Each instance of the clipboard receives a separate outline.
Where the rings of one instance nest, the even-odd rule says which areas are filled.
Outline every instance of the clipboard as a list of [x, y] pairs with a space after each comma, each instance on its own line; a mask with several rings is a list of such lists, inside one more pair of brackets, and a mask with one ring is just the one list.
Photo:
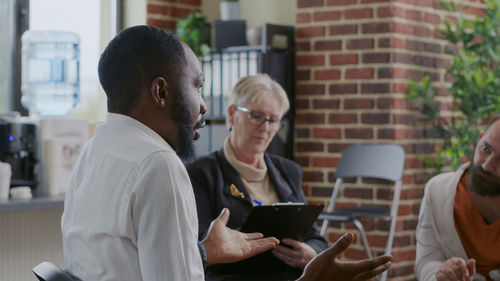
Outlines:
[[299, 241], [303, 241], [307, 233], [323, 209], [324, 205], [308, 205], [293, 203], [280, 203], [280, 204], [261, 206], [254, 206], [239, 231], [246, 233], [257, 232], [263, 233], [264, 237], [272, 236], [278, 239], [288, 238], [292, 238]]

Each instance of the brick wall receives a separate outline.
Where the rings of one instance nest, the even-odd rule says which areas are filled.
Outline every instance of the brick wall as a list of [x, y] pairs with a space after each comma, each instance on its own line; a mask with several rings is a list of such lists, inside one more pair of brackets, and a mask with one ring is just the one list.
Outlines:
[[[414, 280], [415, 232], [424, 184], [430, 175], [419, 160], [422, 153], [432, 153], [438, 140], [432, 130], [418, 122], [404, 99], [407, 89], [407, 78], [418, 79], [428, 73], [435, 83], [445, 82], [445, 67], [450, 61], [444, 51], [447, 44], [442, 40], [436, 26], [448, 16], [440, 8], [437, 0], [297, 0], [298, 9], [296, 17], [297, 37], [297, 66], [296, 109], [297, 115], [296, 156], [304, 171], [304, 190], [310, 202], [327, 204], [335, 179], [335, 169], [342, 150], [353, 143], [398, 143], [407, 151], [404, 179], [393, 250], [394, 262], [388, 276], [393, 280]], [[365, 200], [374, 199], [381, 205], [389, 205], [391, 195], [388, 184], [375, 183], [379, 191], [372, 191], [373, 183], [364, 181], [351, 182], [349, 190], [341, 196], [341, 204], [362, 204]], [[377, 254], [383, 253], [388, 223], [376, 221], [368, 225], [369, 240]], [[357, 233], [352, 225], [332, 224], [327, 235], [332, 242], [347, 230]], [[478, 0], [464, 0], [460, 2], [468, 14], [481, 14], [482, 3]], [[344, 255], [349, 258], [365, 258], [362, 244], [358, 240]], [[448, 114], [450, 99], [445, 94], [441, 98], [444, 114]], [[363, 200], [354, 200], [352, 196], [362, 196]]]
[[189, 14], [196, 12], [201, 10], [201, 0], [147, 0], [147, 24], [159, 27], [172, 32], [175, 32], [176, 24], [178, 20], [183, 19]]

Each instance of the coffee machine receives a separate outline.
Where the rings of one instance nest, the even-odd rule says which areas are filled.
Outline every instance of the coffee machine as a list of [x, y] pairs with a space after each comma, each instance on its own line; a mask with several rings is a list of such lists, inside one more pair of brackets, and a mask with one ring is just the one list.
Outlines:
[[29, 186], [34, 192], [38, 184], [36, 171], [37, 159], [37, 149], [36, 126], [35, 124], [19, 119], [0, 119], [0, 161], [10, 163], [12, 171], [11, 187], [22, 186]]

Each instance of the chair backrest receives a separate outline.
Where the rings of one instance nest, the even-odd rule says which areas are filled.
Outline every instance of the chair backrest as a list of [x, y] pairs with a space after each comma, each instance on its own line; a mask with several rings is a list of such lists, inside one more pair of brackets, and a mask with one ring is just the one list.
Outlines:
[[375, 178], [394, 181], [395, 182], [401, 180], [403, 173], [405, 157], [405, 152], [399, 145], [391, 144], [361, 144], [357, 145], [352, 145], [342, 152], [342, 156], [337, 167], [336, 176], [341, 178], [358, 177], [364, 177]]
[[41, 281], [74, 281], [74, 280], [71, 276], [54, 264], [50, 262], [43, 262], [38, 265], [32, 269], [36, 277]]

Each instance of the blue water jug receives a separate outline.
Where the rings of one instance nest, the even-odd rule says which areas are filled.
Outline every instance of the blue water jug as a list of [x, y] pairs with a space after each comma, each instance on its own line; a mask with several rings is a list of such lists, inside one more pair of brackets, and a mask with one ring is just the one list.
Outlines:
[[21, 101], [24, 107], [28, 109], [32, 115], [33, 113], [43, 116], [64, 116], [74, 108], [79, 103], [79, 87], [80, 79], [79, 71], [80, 51], [79, 47], [80, 39], [78, 35], [72, 32], [56, 31], [26, 31], [21, 38], [22, 42], [22, 83], [21, 85], [22, 97]]

